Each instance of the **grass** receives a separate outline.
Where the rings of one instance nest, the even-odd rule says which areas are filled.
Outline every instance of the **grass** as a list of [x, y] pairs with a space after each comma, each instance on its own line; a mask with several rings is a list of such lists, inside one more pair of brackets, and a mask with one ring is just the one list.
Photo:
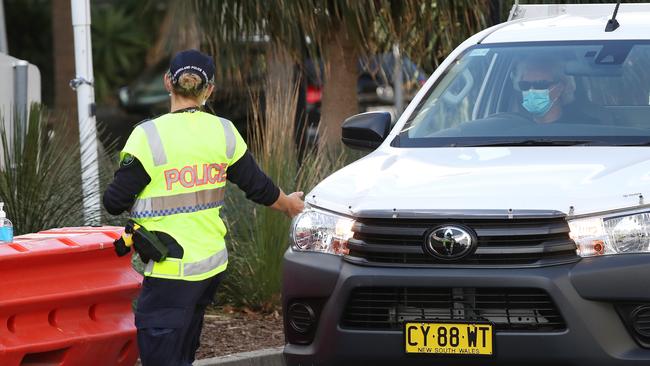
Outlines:
[[[227, 239], [229, 254], [229, 264], [228, 275], [223, 285], [222, 299], [231, 304], [250, 308], [256, 310], [266, 310], [271, 311], [279, 305], [280, 300], [282, 256], [289, 244], [290, 219], [283, 214], [262, 206], [256, 205], [246, 199], [243, 193], [233, 186], [228, 186], [224, 217], [230, 232]], [[325, 154], [319, 154], [317, 149], [308, 149], [300, 161], [294, 137], [295, 131], [295, 120], [299, 83], [287, 81], [294, 78], [290, 67], [269, 77], [265, 95], [265, 109], [260, 108], [258, 103], [253, 103], [256, 106], [249, 138], [249, 149], [262, 169], [287, 193], [300, 190], [306, 193], [318, 182], [334, 170], [340, 167], [345, 159], [343, 153], [335, 159], [328, 158]]]

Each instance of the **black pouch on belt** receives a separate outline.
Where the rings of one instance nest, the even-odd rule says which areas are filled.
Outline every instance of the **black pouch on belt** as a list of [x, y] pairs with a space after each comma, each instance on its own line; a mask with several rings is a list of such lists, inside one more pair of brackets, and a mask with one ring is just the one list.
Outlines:
[[121, 237], [116, 240], [113, 243], [116, 254], [120, 257], [130, 253], [131, 249], [131, 247], [126, 245], [126, 244], [123, 237]]
[[150, 259], [159, 262], [165, 259], [168, 253], [168, 249], [166, 245], [162, 243], [154, 233], [150, 232], [143, 227], [131, 221], [127, 225], [126, 230], [131, 230], [133, 235], [133, 240], [135, 249], [138, 253], [143, 261], [146, 262]]

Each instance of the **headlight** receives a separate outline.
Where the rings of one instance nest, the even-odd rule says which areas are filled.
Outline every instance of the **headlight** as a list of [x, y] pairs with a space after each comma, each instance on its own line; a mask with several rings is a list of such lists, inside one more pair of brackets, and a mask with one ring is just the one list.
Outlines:
[[340, 255], [348, 254], [348, 240], [353, 236], [352, 227], [354, 220], [346, 217], [323, 211], [311, 208], [309, 208], [294, 219], [292, 227], [292, 249], [302, 251], [312, 251]]
[[598, 216], [569, 220], [570, 234], [578, 247], [578, 254], [585, 257], [613, 254], [646, 253], [650, 253], [650, 212], [638, 212], [619, 215]]

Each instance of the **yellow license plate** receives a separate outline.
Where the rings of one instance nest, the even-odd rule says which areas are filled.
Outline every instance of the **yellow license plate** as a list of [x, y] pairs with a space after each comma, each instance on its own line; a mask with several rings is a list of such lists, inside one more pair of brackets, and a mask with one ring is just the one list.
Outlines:
[[404, 329], [405, 347], [406, 353], [441, 354], [472, 355], [493, 355], [493, 328], [491, 324], [483, 323], [444, 323], [422, 322], [407, 322]]

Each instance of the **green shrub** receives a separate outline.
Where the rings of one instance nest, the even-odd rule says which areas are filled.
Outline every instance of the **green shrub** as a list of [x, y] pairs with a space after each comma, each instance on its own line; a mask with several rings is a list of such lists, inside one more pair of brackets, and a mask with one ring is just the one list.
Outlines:
[[[254, 204], [246, 199], [243, 193], [234, 186], [228, 186], [224, 211], [224, 217], [230, 232], [227, 242], [229, 253], [229, 264], [228, 275], [223, 285], [223, 300], [237, 306], [245, 306], [254, 309], [270, 310], [279, 304], [281, 284], [281, 267], [283, 254], [288, 247], [290, 219], [283, 214], [268, 208]], [[292, 80], [292, 72], [290, 68], [275, 74], [269, 79], [265, 93], [266, 105], [263, 117], [259, 103], [254, 103], [256, 112], [252, 122], [253, 126], [249, 138], [249, 149], [262, 169], [287, 193], [300, 190], [306, 193], [320, 180], [335, 169], [343, 165], [343, 155], [336, 159], [329, 159], [314, 149], [308, 149], [299, 165], [299, 157], [294, 138], [294, 128], [298, 90], [298, 83], [290, 83], [285, 80]]]
[[[34, 232], [55, 227], [80, 226], [84, 224], [82, 183], [81, 178], [80, 149], [78, 137], [69, 136], [64, 129], [48, 125], [49, 115], [45, 109], [38, 105], [33, 105], [24, 127], [15, 116], [8, 130], [3, 120], [0, 124], [0, 143], [2, 147], [2, 161], [0, 172], [0, 199], [4, 202], [7, 216], [13, 223], [15, 235]], [[100, 181], [105, 183], [109, 179], [108, 158], [102, 149], [99, 153]]]

